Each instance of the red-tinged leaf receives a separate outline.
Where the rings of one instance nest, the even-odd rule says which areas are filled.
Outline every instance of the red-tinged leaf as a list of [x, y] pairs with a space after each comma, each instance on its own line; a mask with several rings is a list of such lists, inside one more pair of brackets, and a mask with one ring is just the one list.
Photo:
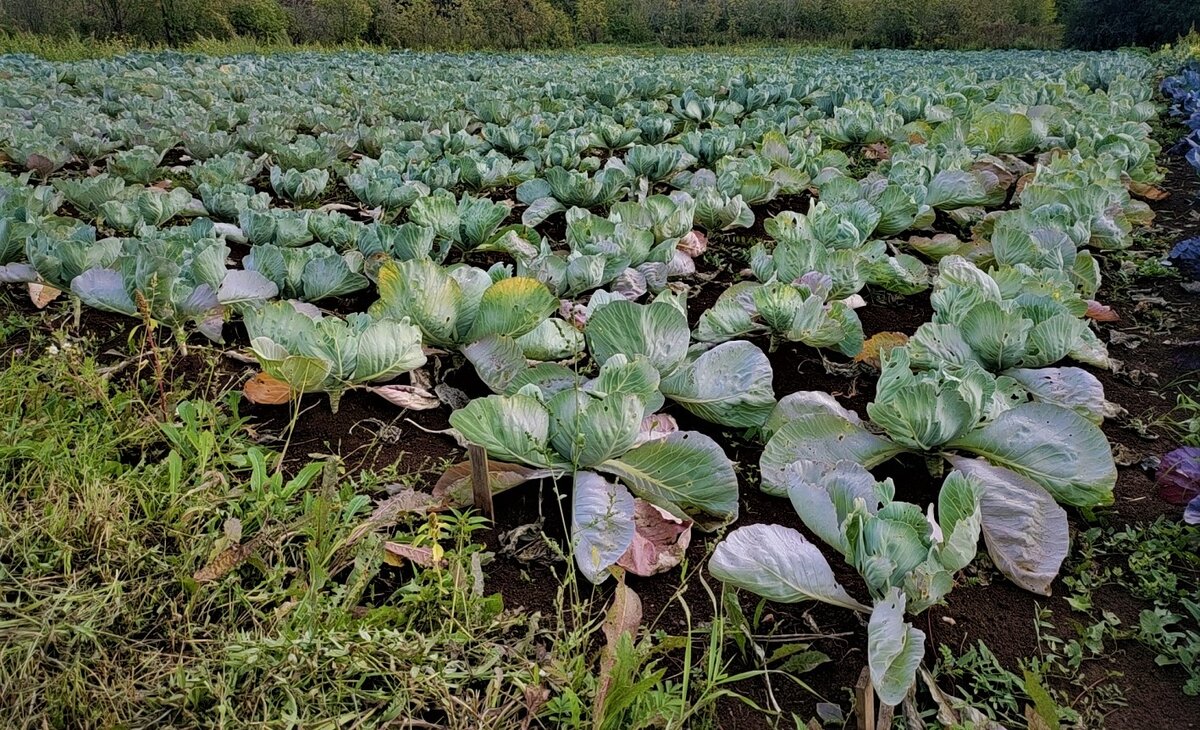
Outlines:
[[252, 403], [263, 405], [278, 405], [288, 403], [293, 397], [291, 388], [285, 383], [264, 372], [259, 372], [243, 386], [243, 395]]
[[634, 443], [635, 447], [651, 441], [664, 438], [669, 434], [679, 430], [678, 424], [673, 417], [667, 414], [654, 414], [642, 420], [637, 438]]
[[25, 161], [26, 168], [36, 172], [44, 178], [53, 173], [57, 167], [55, 163], [47, 157], [37, 153], [33, 153], [28, 155]]
[[1090, 319], [1101, 322], [1118, 321], [1120, 318], [1118, 314], [1112, 307], [1102, 304], [1095, 300], [1088, 300], [1085, 316]]
[[1200, 447], [1180, 447], [1164, 455], [1161, 460], [1156, 473], [1156, 481], [1159, 486], [1159, 498], [1174, 504], [1183, 505], [1200, 495]]
[[650, 503], [636, 498], [634, 518], [636, 532], [632, 544], [616, 563], [635, 575], [652, 576], [674, 568], [681, 562], [690, 543], [692, 522], [678, 518]]
[[442, 404], [435, 394], [421, 387], [409, 385], [385, 385], [374, 387], [367, 387], [368, 391], [401, 408], [412, 410], [428, 410], [437, 408]]
[[[470, 507], [474, 502], [471, 480], [471, 465], [468, 460], [452, 466], [445, 471], [433, 488], [432, 495], [442, 505], [448, 507]], [[535, 468], [488, 460], [489, 484], [493, 495], [520, 485], [528, 481], [546, 478], [554, 475], [551, 470]]]
[[419, 566], [429, 568], [434, 566], [435, 562], [433, 549], [429, 547], [421, 547], [389, 541], [384, 543], [384, 562], [395, 567], [400, 567], [410, 562]]
[[679, 239], [676, 245], [677, 250], [681, 251], [688, 256], [693, 258], [701, 255], [706, 251], [708, 243], [707, 235], [697, 230], [692, 230]]

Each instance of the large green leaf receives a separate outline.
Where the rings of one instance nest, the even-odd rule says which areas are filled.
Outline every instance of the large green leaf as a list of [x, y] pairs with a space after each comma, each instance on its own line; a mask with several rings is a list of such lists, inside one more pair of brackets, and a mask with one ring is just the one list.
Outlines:
[[603, 582], [608, 576], [611, 568], [621, 557], [633, 542], [636, 528], [634, 517], [635, 499], [623, 485], [609, 481], [600, 475], [588, 470], [576, 473], [572, 495], [571, 538], [576, 564], [587, 579], [593, 583]]
[[787, 496], [786, 467], [795, 461], [804, 460], [835, 464], [840, 461], [853, 461], [869, 469], [904, 451], [904, 447], [869, 432], [862, 426], [832, 413], [814, 413], [789, 422], [779, 428], [767, 443], [760, 461], [763, 491], [779, 496]]
[[674, 305], [665, 301], [656, 301], [646, 306], [621, 300], [603, 305], [592, 314], [585, 329], [585, 334], [592, 356], [602, 364], [615, 355], [623, 354], [631, 358], [642, 354], [663, 376], [672, 373], [686, 357], [690, 339], [686, 315]]
[[955, 468], [980, 482], [980, 513], [983, 536], [992, 561], [1001, 572], [1020, 587], [1039, 594], [1050, 595], [1050, 587], [1069, 551], [1069, 529], [1067, 515], [1050, 494], [1036, 483], [1014, 472], [979, 459], [951, 456], [950, 461]]
[[892, 587], [885, 599], [876, 603], [868, 623], [868, 663], [873, 685], [882, 702], [894, 706], [901, 703], [914, 683], [917, 669], [924, 655], [925, 634], [904, 621], [905, 597], [899, 589]]
[[503, 335], [516, 338], [532, 331], [558, 308], [558, 300], [539, 280], [523, 277], [511, 277], [495, 283], [484, 292], [473, 324], [466, 341], [473, 341], [489, 335]]
[[1072, 367], [1055, 368], [1015, 369], [1005, 371], [1004, 375], [1012, 377], [1038, 401], [1071, 409], [1088, 420], [1098, 425], [1103, 422], [1107, 409], [1103, 386], [1097, 378], [1083, 369]]
[[713, 577], [776, 602], [792, 603], [813, 600], [864, 612], [869, 609], [851, 597], [837, 581], [830, 566], [818, 548], [807, 540], [798, 531], [778, 525], [756, 524], [734, 530], [716, 547], [708, 566]]
[[757, 346], [745, 341], [735, 341], [722, 344], [689, 361], [673, 374], [663, 379], [661, 389], [665, 395], [706, 420], [726, 426], [748, 428], [762, 425], [775, 406], [771, 366], [767, 357]]
[[357, 356], [352, 378], [353, 383], [366, 383], [391, 379], [403, 373], [422, 367], [427, 359], [421, 347], [421, 332], [407, 321], [380, 320], [370, 323], [357, 337]]
[[551, 416], [545, 405], [535, 397], [519, 393], [512, 396], [492, 396], [473, 400], [464, 408], [453, 412], [449, 419], [451, 424], [467, 441], [484, 447], [490, 456], [503, 461], [522, 463], [538, 467], [570, 467], [549, 447], [549, 437]]
[[514, 338], [498, 335], [489, 335], [462, 348], [462, 353], [472, 364], [481, 380], [495, 393], [504, 393], [516, 390], [510, 387], [514, 380], [528, 370], [528, 364], [520, 346]]
[[946, 444], [949, 448], [965, 450], [982, 456], [990, 462], [1026, 476], [1047, 490], [1061, 503], [1084, 507], [1111, 504], [1117, 475], [1109, 443], [1098, 427], [1071, 410], [1046, 403], [1026, 403], [1007, 411], [985, 426]]
[[377, 316], [384, 315], [399, 318], [407, 317], [423, 332], [427, 344], [449, 346], [458, 344], [457, 325], [464, 299], [461, 285], [438, 265], [426, 258], [399, 262], [387, 262], [380, 268], [377, 281], [380, 298], [371, 308], [371, 313]]
[[591, 468], [610, 459], [619, 458], [632, 447], [637, 438], [643, 415], [643, 400], [635, 395], [614, 395], [598, 397], [579, 389], [568, 389], [555, 394], [547, 404], [551, 414], [550, 442], [556, 451], [578, 468]]
[[617, 475], [638, 496], [680, 517], [691, 519], [703, 530], [712, 530], [735, 521], [738, 515], [738, 482], [732, 464], [717, 443], [704, 434], [683, 431], [670, 433], [664, 438], [650, 441], [626, 453], [617, 459], [611, 459], [597, 466], [597, 470]]

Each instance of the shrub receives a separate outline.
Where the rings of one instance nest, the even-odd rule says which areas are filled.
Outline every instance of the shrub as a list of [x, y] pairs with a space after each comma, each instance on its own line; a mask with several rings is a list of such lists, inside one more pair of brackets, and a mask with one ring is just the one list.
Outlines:
[[282, 39], [287, 34], [288, 21], [286, 13], [276, 0], [233, 0], [228, 9], [227, 16], [235, 32], [241, 35], [267, 40]]

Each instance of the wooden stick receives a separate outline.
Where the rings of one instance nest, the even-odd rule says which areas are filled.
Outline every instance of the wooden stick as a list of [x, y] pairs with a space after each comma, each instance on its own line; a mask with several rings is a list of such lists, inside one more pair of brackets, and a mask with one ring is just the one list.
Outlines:
[[876, 730], [875, 694], [871, 682], [869, 667], [864, 667], [855, 686], [855, 713], [857, 730]]
[[468, 444], [468, 456], [471, 466], [471, 477], [474, 506], [489, 520], [494, 520], [494, 510], [489, 475], [487, 454], [484, 448], [475, 444]]

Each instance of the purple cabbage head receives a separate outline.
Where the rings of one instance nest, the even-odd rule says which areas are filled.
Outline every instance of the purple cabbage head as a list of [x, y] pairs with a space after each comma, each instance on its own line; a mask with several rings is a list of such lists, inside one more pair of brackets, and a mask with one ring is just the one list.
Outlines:
[[1187, 505], [1183, 519], [1190, 524], [1200, 524], [1200, 447], [1182, 447], [1165, 454], [1162, 458], [1156, 474], [1156, 482], [1159, 486], [1159, 497], [1173, 504]]

